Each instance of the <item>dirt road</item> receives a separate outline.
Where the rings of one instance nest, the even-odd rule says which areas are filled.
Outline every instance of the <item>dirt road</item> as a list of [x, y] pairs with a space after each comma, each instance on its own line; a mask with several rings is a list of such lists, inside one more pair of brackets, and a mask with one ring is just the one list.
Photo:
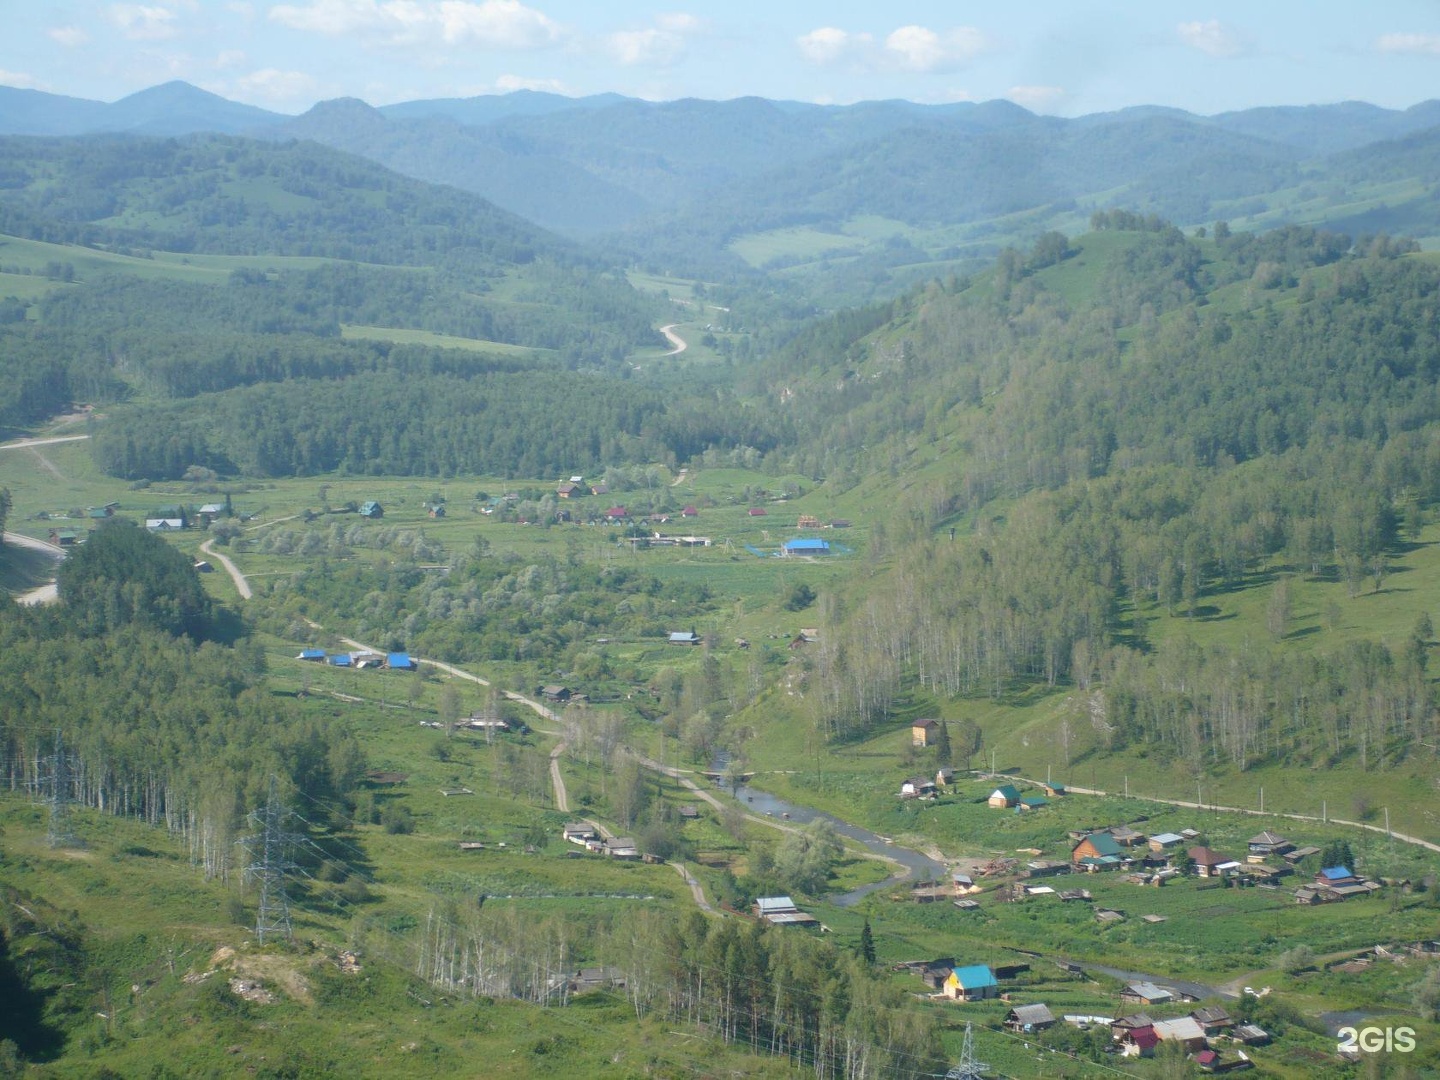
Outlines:
[[[16, 533], [4, 532], [3, 537], [4, 543], [40, 552], [58, 561], [64, 558], [66, 554], [64, 549], [50, 543]], [[17, 602], [28, 605], [50, 604], [58, 599], [57, 583], [53, 580], [46, 584], [16, 596]]]
[[688, 343], [673, 331], [677, 324], [670, 324], [660, 328], [660, 332], [665, 336], [672, 346], [671, 350], [663, 355], [672, 356], [685, 352], [688, 347]]
[[200, 551], [220, 564], [230, 576], [241, 598], [246, 599], [252, 598], [253, 592], [247, 580], [234, 563], [225, 555], [214, 550], [215, 539], [210, 539], [201, 545]]

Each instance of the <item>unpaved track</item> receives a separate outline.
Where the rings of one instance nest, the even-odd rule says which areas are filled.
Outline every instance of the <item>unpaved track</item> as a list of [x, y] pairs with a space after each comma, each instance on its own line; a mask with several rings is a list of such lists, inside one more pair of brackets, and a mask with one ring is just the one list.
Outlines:
[[234, 563], [225, 555], [214, 550], [215, 539], [210, 539], [201, 545], [200, 551], [215, 560], [224, 568], [231, 578], [241, 598], [246, 599], [252, 598], [253, 592], [247, 580]]
[[665, 336], [672, 346], [671, 350], [663, 355], [672, 356], [685, 352], [689, 344], [674, 331], [676, 324], [670, 324], [660, 328], [660, 332]]
[[[4, 543], [41, 552], [58, 561], [66, 557], [66, 550], [56, 545], [17, 533], [6, 532], [2, 535]], [[58, 589], [56, 581], [52, 580], [46, 584], [16, 596], [17, 602], [30, 606], [53, 603], [58, 599]]]

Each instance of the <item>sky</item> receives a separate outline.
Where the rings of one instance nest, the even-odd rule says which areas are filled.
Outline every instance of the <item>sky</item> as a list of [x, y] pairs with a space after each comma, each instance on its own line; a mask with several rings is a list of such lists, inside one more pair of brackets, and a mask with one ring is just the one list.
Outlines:
[[107, 101], [177, 78], [226, 97], [283, 113], [301, 113], [318, 101], [350, 96], [378, 105], [425, 98], [466, 97], [534, 88], [573, 96], [610, 92], [654, 100], [752, 96], [823, 103], [899, 98], [930, 103], [1008, 99], [1037, 112], [1071, 117], [1144, 104], [1174, 106], [1205, 115], [1257, 106], [1316, 104], [1354, 99], [1400, 109], [1440, 95], [1440, 0], [1111, 0], [1017, 0], [983, 5], [952, 0], [683, 0], [659, 5], [623, 0], [243, 0], [0, 0], [0, 84]]

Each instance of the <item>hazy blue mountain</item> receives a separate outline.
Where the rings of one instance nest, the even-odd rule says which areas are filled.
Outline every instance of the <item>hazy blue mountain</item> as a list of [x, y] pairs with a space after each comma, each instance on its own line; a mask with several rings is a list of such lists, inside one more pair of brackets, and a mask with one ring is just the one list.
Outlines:
[[126, 132], [157, 135], [178, 135], [198, 132], [237, 133], [285, 120], [284, 115], [231, 101], [181, 81], [173, 81], [132, 94], [111, 104], [29, 90], [0, 87], [0, 135], [71, 135]]
[[397, 120], [433, 117], [444, 117], [469, 126], [485, 125], [511, 116], [534, 116], [574, 109], [585, 110], [601, 108], [630, 100], [619, 94], [605, 93], [576, 98], [541, 91], [519, 90], [510, 93], [462, 98], [424, 99], [381, 106], [379, 110], [388, 118]]

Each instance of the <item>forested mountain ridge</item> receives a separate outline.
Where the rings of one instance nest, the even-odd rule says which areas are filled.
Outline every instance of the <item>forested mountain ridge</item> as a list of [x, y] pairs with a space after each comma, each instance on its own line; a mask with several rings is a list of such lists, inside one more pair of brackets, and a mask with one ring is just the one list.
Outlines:
[[[1425, 673], [1427, 630], [1311, 651], [1289, 648], [1292, 591], [1309, 581], [1342, 583], [1350, 598], [1382, 588], [1391, 561], [1440, 498], [1436, 434], [1440, 434], [1440, 326], [1432, 298], [1440, 288], [1440, 266], [1405, 242], [1375, 241], [1355, 248], [1348, 238], [1299, 229], [1198, 240], [1134, 215], [1096, 215], [1100, 230], [1070, 243], [1057, 236], [1003, 257], [992, 276], [931, 286], [884, 308], [818, 325], [798, 339], [766, 384], [794, 415], [798, 447], [826, 446], [828, 455], [791, 462], [890, 501], [885, 540], [896, 561], [875, 582], [839, 598], [816, 662], [817, 715], [835, 738], [854, 739], [913, 693], [1002, 699], [1028, 685], [1097, 689], [1096, 719], [1074, 735], [1093, 754], [1136, 752], [1191, 768], [1342, 764], [1365, 770], [1415, 766], [1436, 726], [1434, 691]], [[1193, 644], [1184, 626], [1221, 596], [1259, 584], [1273, 590], [1265, 648]], [[888, 462], [889, 482], [862, 461]], [[961, 542], [943, 541], [949, 525], [962, 530]]]
[[[235, 130], [266, 138], [305, 137], [367, 157], [409, 175], [474, 191], [547, 227], [595, 236], [634, 226], [623, 241], [657, 267], [705, 267], [707, 273], [738, 273], [744, 266], [727, 247], [735, 239], [796, 223], [816, 227], [829, 237], [845, 236], [880, 269], [935, 260], [988, 260], [1007, 242], [1029, 242], [1048, 227], [1072, 231], [1092, 209], [1137, 208], [1189, 224], [1220, 216], [1265, 227], [1288, 223], [1365, 228], [1348, 220], [1387, 199], [1385, 229], [1428, 237], [1435, 228], [1419, 201], [1338, 183], [1347, 179], [1345, 155], [1377, 143], [1408, 138], [1440, 125], [1440, 108], [1430, 101], [1399, 111], [1356, 102], [1300, 107], [1259, 108], [1204, 117], [1176, 109], [1140, 107], [1070, 119], [1040, 116], [1005, 101], [931, 105], [889, 100], [838, 106], [760, 100], [645, 102], [609, 94], [574, 100], [532, 93], [399, 103], [374, 110], [360, 102], [323, 102], [298, 118], [264, 114], [172, 82], [107, 106], [15, 90], [0, 98], [0, 131], [30, 134], [145, 130], [158, 104], [174, 102], [168, 133]], [[904, 260], [876, 246], [919, 222], [926, 228]], [[856, 231], [855, 220], [879, 216], [892, 222], [878, 237]], [[1415, 165], [1404, 176], [1422, 184], [1427, 173]], [[918, 198], [896, 203], [895, 186]], [[831, 277], [845, 272], [839, 265], [818, 268]], [[914, 276], [896, 273], [887, 290]]]
[[[526, 368], [615, 369], [638, 347], [661, 340], [653, 328], [663, 310], [590, 254], [467, 193], [405, 179], [364, 160], [311, 144], [257, 142], [226, 136], [191, 136], [179, 140], [97, 135], [72, 140], [5, 138], [0, 233], [58, 245], [43, 267], [23, 244], [9, 257], [0, 243], [0, 267], [28, 298], [6, 300], [0, 327], [15, 363], [0, 398], [0, 424], [24, 425], [79, 397], [102, 403], [131, 395], [177, 397], [288, 378], [341, 378], [364, 372], [494, 371]], [[375, 327], [403, 342], [409, 331], [480, 342], [482, 352], [443, 357], [419, 344], [342, 340], [346, 326]], [[103, 252], [111, 258], [78, 275], [67, 253]], [[248, 256], [252, 261], [196, 265], [175, 257]], [[37, 271], [52, 284], [39, 292], [29, 285]], [[233, 264], [228, 276], [212, 271]]]

